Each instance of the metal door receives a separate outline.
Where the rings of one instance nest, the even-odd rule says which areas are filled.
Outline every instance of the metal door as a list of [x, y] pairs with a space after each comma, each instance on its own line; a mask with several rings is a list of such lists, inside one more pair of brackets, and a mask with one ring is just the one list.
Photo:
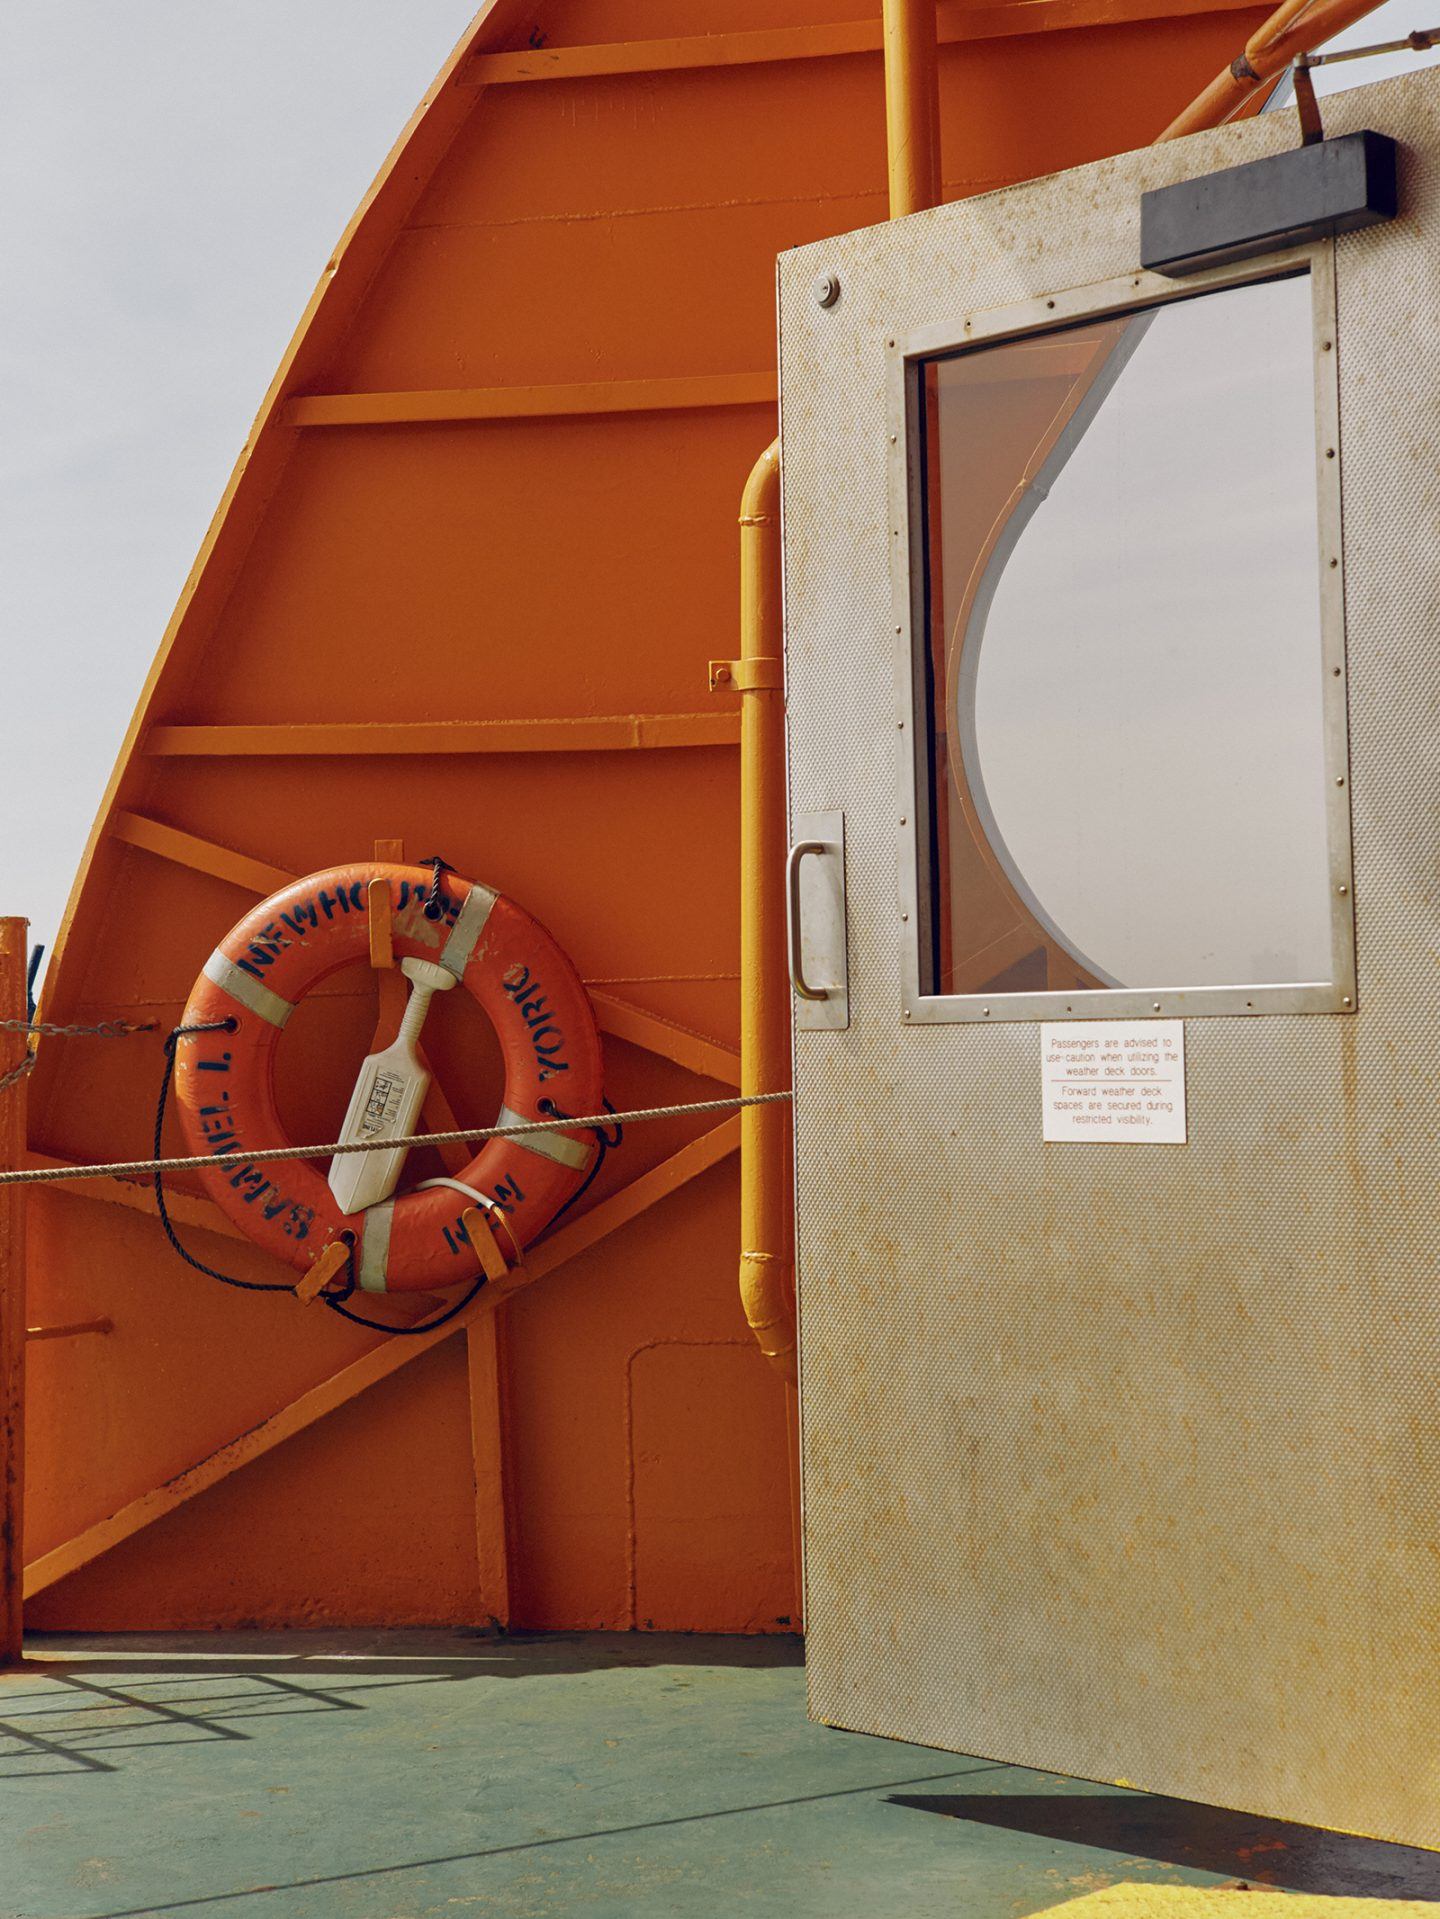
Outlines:
[[[780, 295], [790, 797], [800, 917], [817, 896], [843, 901], [847, 951], [828, 959], [807, 940], [808, 977], [848, 982], [848, 1024], [810, 999], [795, 1002], [797, 1201], [809, 1677], [812, 1715], [833, 1725], [1411, 1842], [1440, 1845], [1440, 538], [1440, 85], [1428, 72], [1326, 101], [1327, 135], [1374, 127], [1401, 142], [1401, 217], [1385, 225], [1176, 283], [1139, 268], [1141, 193], [1295, 146], [1295, 119], [1282, 112], [783, 255]], [[1092, 406], [1110, 320], [1300, 273], [1311, 291], [1315, 454], [1313, 622], [1323, 785], [1309, 857], [1328, 893], [1311, 960], [1264, 958], [1252, 979], [1128, 975], [1045, 931], [1029, 955], [998, 944], [991, 978], [935, 979], [934, 822], [927, 767], [922, 574], [926, 358], [1088, 325], [1101, 355], [1066, 335], [1072, 383], [1049, 447]], [[1049, 1138], [1041, 1053], [1131, 1032], [1181, 1050], [1183, 1142], [1158, 1131]], [[988, 886], [1015, 911], [1026, 887], [1002, 850], [973, 885], [960, 874], [945, 910], [963, 928]], [[1237, 529], [1253, 524], [1256, 445], [1243, 404], [1232, 412]], [[1249, 684], [1219, 690], [1194, 723], [1222, 727], [1266, 697]], [[951, 454], [960, 488], [988, 454], [962, 434]], [[1038, 446], [1024, 481], [1042, 494], [1053, 475]], [[1170, 615], [1153, 579], [1143, 587], [1159, 628]]]

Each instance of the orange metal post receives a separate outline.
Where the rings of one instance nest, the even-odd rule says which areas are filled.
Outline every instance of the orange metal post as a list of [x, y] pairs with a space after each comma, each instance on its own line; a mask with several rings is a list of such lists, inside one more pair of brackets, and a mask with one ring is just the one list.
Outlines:
[[936, 0], [883, 0], [883, 29], [888, 171], [890, 216], [894, 218], [938, 205], [941, 197]]
[[[17, 1665], [22, 1657], [24, 1426], [26, 1323], [25, 1207], [23, 1188], [0, 1188], [0, 1668]], [[0, 1020], [23, 1021], [26, 1016], [26, 965], [28, 922], [23, 917], [0, 919]], [[26, 1139], [26, 1080], [22, 1078], [0, 1094], [0, 1165], [17, 1168], [23, 1161]], [[29, 1042], [23, 1031], [0, 1031], [0, 1076], [22, 1063]]]

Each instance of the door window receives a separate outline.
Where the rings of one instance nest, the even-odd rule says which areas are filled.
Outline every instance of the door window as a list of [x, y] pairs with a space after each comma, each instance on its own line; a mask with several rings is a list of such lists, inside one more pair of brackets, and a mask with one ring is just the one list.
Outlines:
[[1310, 276], [1300, 272], [912, 361], [922, 618], [914, 663], [921, 707], [919, 983], [921, 996], [995, 996], [1221, 988], [1332, 985], [1338, 974], [1332, 784], [1343, 780], [1322, 624], [1322, 547], [1317, 482], [1316, 357]]

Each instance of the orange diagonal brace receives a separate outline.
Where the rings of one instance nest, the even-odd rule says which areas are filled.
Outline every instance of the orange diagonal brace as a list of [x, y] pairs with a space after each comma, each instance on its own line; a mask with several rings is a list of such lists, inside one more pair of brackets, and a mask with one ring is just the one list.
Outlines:
[[737, 1088], [740, 1083], [740, 1057], [701, 1034], [607, 994], [591, 990], [590, 995], [601, 1031], [667, 1059], [704, 1078]]
[[[489, 1309], [483, 1291], [470, 1311], [431, 1333], [400, 1340], [382, 1338], [368, 1353], [310, 1389], [236, 1439], [29, 1564], [25, 1574], [25, 1594], [29, 1598], [91, 1562], [404, 1367]], [[739, 1141], [739, 1120], [732, 1118], [695, 1140], [534, 1248], [522, 1269], [525, 1285], [548, 1275], [734, 1152]]]
[[[46, 1184], [44, 1191], [70, 1194], [93, 1201], [115, 1204], [155, 1217], [158, 1211], [152, 1183], [115, 1180], [76, 1180], [72, 1184], [61, 1179]], [[245, 1237], [237, 1226], [206, 1198], [177, 1191], [167, 1185], [165, 1196], [167, 1211], [179, 1223], [239, 1240]], [[66, 1159], [32, 1150], [26, 1154], [23, 1163], [26, 1168], [64, 1169], [75, 1163]]]
[[[296, 876], [230, 849], [134, 814], [116, 812], [109, 826], [112, 835], [130, 844], [264, 895], [291, 884]], [[602, 1029], [704, 1076], [731, 1085], [739, 1085], [739, 1057], [703, 1036], [604, 993], [591, 993]], [[438, 1131], [459, 1124], [452, 1118], [446, 1118]], [[392, 988], [403, 996], [403, 983], [396, 977]], [[390, 984], [382, 973], [381, 987]]]
[[146, 817], [118, 810], [108, 823], [111, 836], [149, 852], [229, 882], [264, 897], [293, 883], [295, 875], [223, 846]]

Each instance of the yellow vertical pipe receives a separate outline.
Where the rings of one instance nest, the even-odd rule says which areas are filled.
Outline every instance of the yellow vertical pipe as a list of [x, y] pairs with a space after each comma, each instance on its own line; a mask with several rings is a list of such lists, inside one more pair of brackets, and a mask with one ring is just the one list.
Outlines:
[[[790, 1085], [789, 1034], [790, 1001], [782, 882], [786, 829], [780, 546], [780, 470], [778, 440], [759, 457], [743, 492], [740, 517], [741, 645], [734, 678], [741, 695], [741, 873], [740, 966], [741, 976], [740, 1073], [742, 1094], [782, 1090]], [[747, 1318], [766, 1357], [790, 1380], [796, 1375], [789, 1174], [791, 1121], [787, 1102], [777, 1102], [741, 1110], [741, 1231], [740, 1290]]]
[[941, 199], [936, 0], [883, 0], [883, 35], [890, 218], [896, 218], [937, 205]]
[[[790, 996], [782, 877], [786, 830], [780, 538], [780, 448], [777, 440], [758, 459], [746, 483], [741, 504], [741, 648], [730, 677], [741, 696], [741, 1093], [780, 1091], [789, 1085]], [[790, 1176], [792, 1119], [787, 1102], [742, 1108], [740, 1290], [746, 1317], [766, 1357], [792, 1384], [797, 1377]], [[941, 191], [935, 0], [882, 0], [890, 213], [893, 218], [938, 204]], [[798, 1533], [798, 1488], [792, 1485], [792, 1519]]]

